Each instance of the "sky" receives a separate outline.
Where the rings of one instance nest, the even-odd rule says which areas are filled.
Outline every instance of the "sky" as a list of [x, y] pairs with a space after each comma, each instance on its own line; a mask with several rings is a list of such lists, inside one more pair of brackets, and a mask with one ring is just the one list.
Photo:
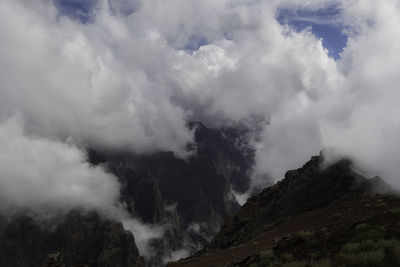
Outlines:
[[[28, 209], [38, 213], [64, 212], [75, 207], [97, 210], [125, 221], [123, 206], [118, 203], [119, 185], [114, 177], [103, 169], [87, 163], [86, 148], [129, 150], [138, 153], [151, 153], [157, 151], [173, 151], [176, 157], [187, 158], [186, 144], [193, 141], [193, 132], [186, 127], [187, 121], [198, 120], [212, 127], [244, 125], [251, 130], [251, 141], [256, 150], [253, 184], [259, 185], [282, 179], [287, 170], [297, 168], [322, 150], [327, 151], [327, 160], [348, 156], [369, 176], [379, 175], [396, 188], [400, 188], [400, 142], [399, 72], [400, 66], [400, 5], [397, 0], [376, 1], [372, 0], [169, 0], [68, 0], [1, 0], [0, 5], [0, 141], [0, 213], [10, 213]], [[147, 229], [149, 237], [159, 234], [159, 229]], [[143, 226], [137, 221], [127, 223], [137, 230]]]
[[303, 31], [309, 29], [316, 37], [321, 38], [323, 47], [328, 50], [328, 55], [336, 60], [340, 60], [340, 55], [347, 43], [346, 26], [341, 23], [339, 17], [341, 12], [339, 6], [328, 6], [321, 9], [314, 10], [302, 9], [284, 8], [278, 9], [277, 16], [277, 21], [284, 25], [286, 24], [297, 31]]
[[[323, 46], [329, 51], [328, 54], [336, 60], [340, 59], [340, 54], [347, 43], [347, 36], [345, 32], [345, 25], [339, 23], [335, 20], [340, 14], [340, 6], [333, 4], [320, 9], [314, 10], [299, 8], [295, 9], [282, 7], [277, 10], [276, 18], [279, 23], [283, 25], [287, 25], [298, 31], [310, 29], [315, 36], [322, 39]], [[82, 23], [92, 23], [96, 5], [99, 0], [54, 0], [53, 2], [57, 9], [60, 15], [67, 16]], [[207, 40], [200, 37], [193, 37], [183, 49], [187, 51], [192, 51], [196, 50], [201, 46], [207, 44]], [[124, 8], [128, 15], [135, 11], [135, 5], [131, 4], [132, 5]]]

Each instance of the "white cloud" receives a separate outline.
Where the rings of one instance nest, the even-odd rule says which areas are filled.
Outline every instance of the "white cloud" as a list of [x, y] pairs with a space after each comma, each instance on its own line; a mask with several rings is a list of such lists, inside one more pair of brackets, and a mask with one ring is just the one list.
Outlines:
[[[40, 188], [41, 182], [34, 182], [45, 161], [63, 165], [66, 174], [68, 167], [76, 169], [68, 172], [79, 177], [79, 170], [87, 173], [78, 182], [102, 170], [85, 165], [82, 153], [73, 145], [65, 145], [65, 139], [75, 144], [133, 150], [139, 152], [159, 150], [171, 150], [184, 157], [186, 143], [192, 139], [192, 133], [184, 127], [187, 120], [198, 119], [214, 126], [242, 122], [254, 124], [257, 153], [256, 177], [262, 177], [264, 172], [275, 179], [281, 179], [286, 170], [297, 167], [325, 147], [332, 147], [342, 154], [350, 156], [372, 173], [380, 174], [393, 184], [400, 185], [398, 181], [400, 150], [397, 140], [400, 130], [398, 99], [400, 59], [399, 5], [397, 0], [378, 2], [370, 0], [338, 1], [256, 1], [172, 0], [121, 1], [114, 5], [114, 12], [110, 12], [107, 1], [99, 1], [93, 24], [81, 24], [58, 14], [50, 1], [2, 0], [0, 7], [0, 118], [16, 111], [23, 115], [25, 132], [15, 129], [15, 144], [32, 143], [47, 147], [57, 155], [57, 149], [76, 155], [71, 164], [40, 157], [31, 168], [38, 168], [37, 173], [24, 171], [28, 185], [35, 189]], [[329, 58], [320, 40], [308, 31], [296, 33], [278, 23], [275, 18], [277, 7], [308, 8], [315, 10], [325, 7], [335, 2], [341, 11], [340, 20], [357, 34], [352, 34], [339, 62]], [[33, 189], [38, 195], [16, 203], [47, 203], [46, 199]], [[125, 5], [134, 7], [134, 13], [127, 16], [119, 11]], [[24, 153], [20, 152], [4, 159], [18, 162]], [[12, 139], [13, 134], [9, 134], [8, 123], [2, 126], [3, 134]], [[52, 181], [53, 172], [45, 170], [44, 181]], [[90, 207], [98, 202], [88, 194], [86, 201]], [[54, 204], [55, 205], [75, 205], [74, 199]], [[53, 187], [63, 189], [62, 177]], [[116, 189], [110, 185], [108, 200]], [[108, 181], [108, 175], [104, 173], [98, 177]], [[27, 144], [21, 151], [32, 149]]]
[[[316, 82], [311, 81], [302, 93], [300, 97], [293, 95], [288, 105], [281, 105], [282, 109], [275, 111], [270, 122], [265, 128], [263, 138], [259, 144], [258, 163], [258, 171], [268, 173], [276, 179], [280, 179], [286, 169], [299, 167], [311, 154], [317, 154], [319, 149], [326, 148], [331, 148], [341, 155], [350, 157], [363, 169], [367, 171], [369, 175], [380, 175], [396, 187], [400, 186], [399, 176], [400, 170], [397, 163], [400, 157], [400, 148], [396, 139], [400, 132], [398, 115], [400, 111], [396, 99], [399, 99], [398, 86], [400, 81], [397, 73], [400, 68], [399, 61], [400, 33], [398, 28], [400, 11], [399, 4], [395, 1], [387, 1], [378, 5], [375, 1], [344, 1], [340, 4], [343, 8], [343, 17], [348, 25], [356, 27], [357, 35], [350, 37], [348, 46], [343, 50], [342, 59], [337, 64], [337, 71], [333, 68], [324, 72], [320, 85], [321, 91], [312, 97], [303, 94]], [[321, 77], [316, 71], [311, 71], [311, 75]]]
[[400, 30], [398, 26], [400, 22], [400, 6], [398, 1], [386, 1], [382, 6], [373, 1], [356, 1], [348, 10], [353, 12], [352, 16], [357, 16], [359, 22], [369, 26], [358, 36], [353, 38], [344, 52], [342, 63], [346, 72], [346, 81], [340, 101], [331, 104], [330, 115], [334, 114], [336, 110], [347, 110], [345, 119], [340, 117], [322, 122], [324, 144], [335, 148], [344, 154], [352, 157], [364, 168], [374, 174], [380, 175], [396, 186], [400, 188], [399, 172], [400, 147], [397, 137], [400, 133], [400, 109], [398, 103], [400, 96], [398, 86], [400, 79], [398, 72], [400, 68]]
[[21, 111], [26, 119], [26, 128], [28, 132], [47, 137], [73, 138], [75, 142], [97, 146], [134, 149], [139, 152], [162, 149], [175, 151], [179, 155], [184, 155], [184, 145], [192, 139], [192, 135], [185, 127], [186, 112], [169, 100], [171, 92], [166, 89], [160, 71], [166, 68], [169, 51], [161, 41], [150, 41], [141, 36], [145, 31], [132, 34], [125, 21], [103, 10], [99, 13], [95, 25], [83, 25], [63, 17], [57, 17], [57, 11], [46, 1], [40, 1], [33, 10], [26, 6], [26, 1], [2, 1], [0, 5], [0, 14], [1, 18], [0, 35], [3, 36], [0, 46], [1, 73], [0, 78], [0, 113], [16, 110]]
[[171, 254], [163, 258], [163, 263], [165, 264], [169, 262], [174, 262], [179, 260], [182, 259], [186, 258], [190, 256], [190, 251], [188, 250], [182, 249], [180, 250], [174, 251], [170, 253]]
[[136, 243], [142, 255], [151, 256], [153, 252], [150, 247], [151, 240], [159, 238], [163, 235], [163, 227], [146, 225], [127, 214], [119, 200], [120, 187], [116, 177], [106, 172], [100, 167], [91, 165], [87, 162], [86, 154], [74, 145], [63, 143], [57, 140], [28, 136], [23, 129], [23, 120], [21, 116], [16, 115], [0, 121], [0, 215], [8, 217], [20, 213], [29, 214], [40, 221], [54, 218], [59, 215], [63, 215], [73, 209], [79, 209], [85, 211], [95, 210], [106, 217], [122, 222], [125, 229], [130, 231], [134, 234]]
[[122, 218], [122, 222], [125, 229], [130, 231], [135, 237], [135, 242], [138, 248], [141, 255], [145, 256], [147, 260], [149, 260], [157, 255], [155, 250], [151, 245], [151, 241], [155, 239], [161, 239], [164, 234], [164, 228], [160, 226], [155, 226], [143, 224], [143, 223], [137, 220], [130, 218]]
[[22, 127], [21, 118], [14, 116], [0, 122], [0, 212], [8, 214], [25, 210], [35, 210], [40, 213], [55, 212], [63, 213], [73, 208], [94, 209], [107, 214], [112, 214], [117, 207], [119, 192], [119, 185], [116, 178], [99, 167], [90, 166], [86, 161], [85, 153], [74, 146], [53, 140], [27, 136], [24, 132]]

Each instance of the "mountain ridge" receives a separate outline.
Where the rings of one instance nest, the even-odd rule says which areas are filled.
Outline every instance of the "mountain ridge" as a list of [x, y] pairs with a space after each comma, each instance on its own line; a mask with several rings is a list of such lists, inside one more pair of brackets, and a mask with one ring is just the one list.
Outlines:
[[[364, 201], [378, 201], [380, 194], [388, 194], [393, 197], [396, 207], [400, 202], [391, 189], [381, 178], [377, 177], [368, 179], [352, 170], [352, 162], [346, 158], [328, 166], [322, 166], [323, 155], [313, 157], [300, 168], [286, 172], [285, 178], [274, 185], [265, 189], [260, 193], [250, 198], [240, 211], [228, 219], [218, 234], [204, 249], [188, 258], [168, 265], [172, 266], [248, 266], [252, 262], [256, 265], [257, 259], [261, 261], [260, 253], [264, 251], [275, 251], [279, 243], [286, 238], [290, 240], [301, 232], [311, 230], [317, 232], [326, 226], [331, 230], [340, 232], [367, 217], [380, 216], [382, 212], [391, 213], [388, 209], [381, 210], [377, 209], [371, 210], [363, 205]], [[337, 220], [333, 214], [341, 214], [350, 209], [359, 207], [359, 213], [353, 211], [348, 213], [348, 217]], [[285, 261], [274, 258], [276, 265], [258, 265], [261, 266], [283, 266]], [[395, 221], [388, 214], [388, 222]], [[303, 266], [309, 266], [306, 261]], [[290, 249], [296, 249], [295, 245]]]

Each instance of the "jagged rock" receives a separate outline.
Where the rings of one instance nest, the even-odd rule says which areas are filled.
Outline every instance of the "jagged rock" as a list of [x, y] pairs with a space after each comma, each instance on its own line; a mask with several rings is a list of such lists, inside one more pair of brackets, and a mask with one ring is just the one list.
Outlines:
[[247, 202], [237, 214], [228, 220], [222, 229], [211, 243], [204, 251], [210, 251], [224, 248], [247, 241], [255, 237], [261, 231], [265, 231], [265, 226], [269, 225], [273, 226], [281, 223], [292, 217], [308, 211], [316, 210], [331, 205], [344, 198], [356, 198], [361, 195], [374, 193], [378, 189], [380, 193], [391, 188], [384, 183], [382, 179], [376, 177], [371, 179], [368, 179], [353, 171], [351, 167], [351, 161], [344, 159], [325, 167], [322, 164], [323, 160], [322, 156], [315, 156], [301, 168], [289, 171], [285, 174], [285, 178], [273, 186], [266, 188], [260, 193], [250, 198]]
[[104, 219], [94, 212], [84, 214], [78, 211], [72, 211], [63, 217], [62, 219], [58, 218], [54, 221], [40, 222], [28, 216], [20, 215], [6, 222], [3, 221], [3, 229], [0, 234], [0, 266], [10, 267], [13, 266], [49, 266], [53, 267], [72, 266], [136, 266], [140, 267], [144, 266], [143, 260], [139, 255], [133, 236], [130, 232], [125, 231], [120, 223]]
[[[341, 160], [325, 167], [322, 156], [316, 156], [299, 169], [287, 172], [283, 180], [250, 198], [237, 214], [229, 218], [214, 240], [202, 250], [188, 258], [167, 264], [171, 267], [188, 266], [317, 266], [400, 266], [400, 255], [395, 252], [400, 245], [400, 234], [398, 221], [400, 214], [400, 199], [382, 179], [377, 177], [369, 179], [353, 171], [351, 160]], [[374, 244], [368, 248], [365, 244]]]
[[60, 251], [53, 251], [55, 252], [50, 253], [46, 256], [44, 261], [42, 262], [41, 267], [65, 267], [65, 265], [63, 261], [62, 256]]
[[195, 131], [195, 143], [188, 145], [188, 149], [196, 151], [193, 155], [185, 159], [176, 158], [172, 152], [161, 152], [144, 155], [138, 155], [126, 152], [104, 151], [91, 150], [88, 155], [92, 164], [100, 164], [117, 176], [122, 185], [121, 200], [126, 203], [130, 212], [141, 218], [145, 222], [169, 226], [168, 233], [162, 242], [154, 242], [159, 246], [158, 250], [162, 252], [184, 248], [192, 252], [199, 249], [219, 231], [225, 219], [239, 210], [240, 206], [231, 191], [242, 193], [249, 189], [250, 176], [254, 160], [254, 150], [249, 146], [245, 130], [240, 130], [233, 128], [211, 129], [198, 122], [192, 122], [187, 126]]

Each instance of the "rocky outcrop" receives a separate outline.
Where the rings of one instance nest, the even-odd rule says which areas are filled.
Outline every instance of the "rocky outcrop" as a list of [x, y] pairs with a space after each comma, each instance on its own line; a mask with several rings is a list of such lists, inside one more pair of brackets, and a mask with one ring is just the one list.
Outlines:
[[137, 249], [133, 235], [129, 232], [125, 231], [119, 222], [104, 219], [95, 212], [87, 213], [82, 213], [78, 211], [73, 211], [60, 218], [43, 221], [24, 215], [19, 215], [12, 218], [1, 218], [0, 247], [0, 266], [8, 267], [15, 266], [41, 266], [45, 267], [80, 266], [136, 266], [140, 267], [144, 266], [144, 262]]
[[322, 156], [315, 156], [301, 168], [287, 172], [284, 179], [273, 186], [265, 189], [260, 193], [250, 198], [242, 208], [239, 213], [229, 219], [210, 245], [204, 251], [209, 251], [226, 248], [230, 246], [250, 240], [269, 227], [273, 227], [281, 223], [286, 221], [290, 218], [308, 211], [317, 210], [335, 203], [345, 198], [358, 198], [362, 195], [367, 195], [378, 191], [388, 191], [390, 188], [378, 177], [368, 179], [353, 171], [351, 167], [351, 161], [344, 159], [337, 162], [329, 166], [323, 166], [323, 160]]
[[[327, 166], [323, 162], [323, 156], [316, 156], [299, 169], [287, 172], [284, 179], [249, 199], [239, 212], [228, 219], [219, 233], [204, 249], [187, 259], [168, 264], [168, 266], [285, 266], [310, 266], [314, 264], [320, 266], [397, 266], [400, 256], [395, 253], [395, 247], [400, 246], [400, 232], [394, 230], [398, 224], [400, 205], [400, 198], [394, 195], [390, 187], [377, 177], [369, 179], [353, 171], [351, 162], [345, 159]], [[379, 245], [364, 248], [362, 242], [369, 244], [379, 240]], [[369, 257], [378, 253], [380, 257]]]

